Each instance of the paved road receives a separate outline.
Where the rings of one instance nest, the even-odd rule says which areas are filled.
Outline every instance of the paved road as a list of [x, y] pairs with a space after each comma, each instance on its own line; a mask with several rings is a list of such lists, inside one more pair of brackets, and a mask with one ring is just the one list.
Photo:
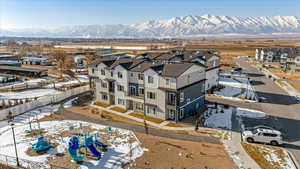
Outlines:
[[[271, 116], [271, 118], [265, 121], [265, 122], [280, 130], [284, 133], [284, 138], [287, 144], [283, 145], [288, 148], [294, 155], [300, 165], [300, 103], [295, 98], [290, 96], [270, 79], [267, 78], [260, 72], [244, 59], [236, 59], [237, 63], [242, 67], [244, 72], [249, 74], [250, 78], [255, 82], [253, 86], [257, 93], [258, 97], [263, 98], [261, 103], [255, 103], [260, 106], [258, 107]], [[246, 104], [251, 104], [250, 102]]]
[[[89, 122], [105, 125], [130, 130], [136, 132], [145, 133], [145, 128], [142, 126], [135, 125], [124, 123], [112, 121], [103, 120], [91, 118], [90, 117], [75, 113], [72, 112], [67, 110], [63, 110], [62, 115], [66, 117], [67, 119], [76, 120], [83, 120]], [[148, 130], [149, 134], [157, 136], [170, 138], [184, 140], [189, 141], [202, 142], [206, 142], [214, 144], [221, 144], [220, 140], [216, 138], [203, 136], [195, 136], [187, 134], [180, 134], [169, 132], [165, 132], [157, 129], [149, 128]]]

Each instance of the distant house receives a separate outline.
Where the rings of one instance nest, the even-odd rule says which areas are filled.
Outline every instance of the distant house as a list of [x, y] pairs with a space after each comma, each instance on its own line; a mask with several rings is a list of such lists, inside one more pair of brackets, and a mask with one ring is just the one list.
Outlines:
[[38, 65], [47, 66], [51, 65], [51, 63], [47, 58], [33, 57], [23, 57], [22, 60], [22, 64], [33, 65]]
[[111, 49], [96, 49], [96, 56], [101, 56], [111, 54]]
[[300, 48], [288, 47], [274, 47], [272, 48], [260, 48], [256, 49], [256, 54], [255, 56], [256, 60], [257, 60], [264, 63], [272, 62], [276, 62], [280, 63], [280, 66], [281, 70], [282, 70], [289, 73], [300, 73], [300, 66], [299, 62], [300, 52]]

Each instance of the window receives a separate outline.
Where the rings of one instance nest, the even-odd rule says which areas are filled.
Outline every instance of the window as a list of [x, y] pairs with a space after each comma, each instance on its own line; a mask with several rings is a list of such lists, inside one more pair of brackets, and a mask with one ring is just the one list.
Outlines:
[[263, 133], [263, 136], [270, 137], [277, 137], [277, 135], [275, 134], [267, 133]]
[[135, 86], [131, 86], [129, 87], [130, 89], [130, 95], [135, 96], [137, 95], [136, 91], [136, 87]]
[[106, 94], [102, 94], [102, 100], [108, 100], [108, 98]]
[[120, 85], [117, 85], [118, 92], [119, 91], [124, 91], [124, 86]]
[[171, 109], [169, 111], [169, 118], [173, 120], [175, 117], [175, 110]]
[[123, 77], [121, 72], [118, 72], [118, 78], [122, 78]]
[[139, 88], [139, 95], [144, 95], [144, 88]]
[[175, 105], [176, 101], [176, 94], [174, 93], [168, 93], [168, 104], [173, 105]]
[[113, 77], [113, 71], [111, 71], [111, 77]]
[[180, 118], [181, 120], [184, 116], [184, 109], [182, 109], [184, 108], [180, 109]]
[[105, 70], [103, 69], [101, 69], [101, 75], [105, 75]]
[[171, 82], [171, 80], [167, 78], [166, 81], [166, 85], [169, 86]]
[[118, 99], [118, 104], [120, 105], [124, 105], [124, 100], [122, 99]]
[[136, 103], [136, 109], [139, 110], [143, 110], [143, 104], [139, 103]]
[[154, 81], [153, 77], [149, 76], [148, 77], [148, 83], [153, 83]]
[[148, 114], [154, 114], [155, 116], [156, 112], [156, 108], [154, 107], [149, 107], [148, 105], [147, 110]]
[[133, 74], [133, 73], [130, 73], [131, 77], [135, 76]]
[[190, 98], [188, 98], [187, 101], [188, 104], [190, 102]]
[[155, 93], [153, 92], [147, 92], [147, 98], [151, 99], [155, 99]]
[[216, 65], [216, 60], [213, 60], [213, 67], [217, 66]]
[[93, 67], [92, 69], [92, 73], [96, 72], [95, 71]]
[[184, 92], [181, 92], [180, 95], [180, 102], [183, 102], [184, 100]]
[[144, 75], [140, 73], [139, 75], [138, 73], [138, 79], [140, 80], [144, 80]]
[[200, 105], [199, 103], [196, 103], [196, 109], [199, 109]]
[[101, 84], [102, 88], [107, 88], [107, 83], [103, 82]]

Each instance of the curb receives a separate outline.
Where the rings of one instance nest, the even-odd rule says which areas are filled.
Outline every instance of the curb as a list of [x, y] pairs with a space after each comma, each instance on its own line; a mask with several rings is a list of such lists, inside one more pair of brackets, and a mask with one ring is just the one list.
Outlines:
[[294, 156], [290, 151], [286, 150], [287, 153], [289, 157], [292, 161], [293, 163], [295, 168], [298, 169], [299, 169], [299, 165], [297, 161]]

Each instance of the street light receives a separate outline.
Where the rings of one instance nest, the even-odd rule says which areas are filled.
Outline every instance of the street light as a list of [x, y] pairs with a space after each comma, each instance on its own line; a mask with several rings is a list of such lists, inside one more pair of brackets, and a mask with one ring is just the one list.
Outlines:
[[10, 121], [9, 124], [11, 126], [13, 135], [13, 138], [15, 151], [17, 164], [18, 168], [20, 166], [18, 156], [16, 144], [15, 136], [14, 127], [14, 123]]

